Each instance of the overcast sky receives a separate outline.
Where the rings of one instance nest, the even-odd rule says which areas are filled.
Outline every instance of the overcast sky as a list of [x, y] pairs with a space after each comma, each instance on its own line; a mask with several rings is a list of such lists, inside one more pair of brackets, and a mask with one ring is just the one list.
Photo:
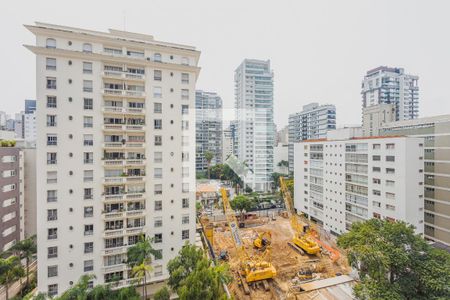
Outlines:
[[420, 116], [427, 116], [450, 113], [449, 89], [450, 85], [450, 1], [390, 0], [339, 0], [322, 1], [318, 0], [267, 1], [259, 0], [197, 0], [163, 1], [147, 0], [136, 1], [64, 0], [17, 0], [11, 1], [1, 0], [0, 11], [0, 26], [1, 34], [0, 57], [2, 69], [0, 73], [2, 92], [0, 98], [0, 109], [11, 113], [22, 110], [25, 98], [35, 98], [35, 59], [33, 54], [24, 48], [22, 44], [34, 44], [34, 36], [22, 26], [38, 21], [102, 31], [112, 28], [154, 35], [157, 40], [193, 45], [202, 52], [200, 62], [202, 70], [196, 86], [200, 89], [217, 92], [223, 97], [225, 107], [232, 108], [234, 100], [233, 81], [233, 72], [244, 58], [270, 59], [275, 76], [275, 121], [279, 127], [286, 125], [289, 114], [301, 110], [302, 106], [312, 101], [337, 105], [337, 125], [361, 123], [361, 80], [366, 71], [380, 65], [385, 65], [405, 68], [406, 72], [419, 75], [420, 99]]

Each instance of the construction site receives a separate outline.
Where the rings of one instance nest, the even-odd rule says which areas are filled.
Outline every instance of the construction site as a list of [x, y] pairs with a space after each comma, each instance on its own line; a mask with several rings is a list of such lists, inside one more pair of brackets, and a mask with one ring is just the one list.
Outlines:
[[[264, 217], [257, 213], [236, 214], [229, 205], [226, 192], [222, 190], [222, 195], [225, 214], [222, 219], [218, 218], [211, 220], [207, 218], [202, 218], [202, 225], [212, 250], [217, 261], [223, 261], [229, 264], [234, 280], [229, 284], [228, 289], [235, 299], [353, 299], [352, 288], [354, 281], [351, 277], [347, 276], [350, 271], [344, 253], [337, 248], [333, 237], [321, 232], [320, 228], [295, 214], [292, 207], [292, 200], [289, 194], [285, 194], [286, 210], [280, 210]], [[334, 296], [327, 297], [327, 292]]]

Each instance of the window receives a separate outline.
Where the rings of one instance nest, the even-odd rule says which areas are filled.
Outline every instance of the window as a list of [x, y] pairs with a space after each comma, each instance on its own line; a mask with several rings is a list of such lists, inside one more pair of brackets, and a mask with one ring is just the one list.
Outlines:
[[388, 210], [395, 211], [395, 206], [393, 205], [386, 204], [386, 209]]
[[51, 152], [47, 152], [47, 164], [56, 164], [57, 162], [57, 153]]
[[93, 162], [93, 152], [84, 152], [83, 156], [84, 158], [84, 164], [92, 164]]
[[46, 58], [46, 69], [49, 70], [56, 70], [56, 59], [54, 58]]
[[83, 92], [93, 92], [93, 81], [91, 80], [83, 80]]
[[52, 38], [47, 38], [46, 43], [46, 48], [56, 48], [56, 40]]
[[88, 53], [92, 53], [92, 45], [88, 43], [84, 43], [82, 48], [83, 52]]
[[157, 146], [161, 146], [162, 144], [162, 136], [158, 136], [160, 135], [154, 137], [154, 145]]
[[187, 73], [181, 73], [181, 83], [184, 84], [189, 84], [189, 74]]
[[155, 53], [154, 56], [154, 61], [157, 62], [161, 62], [162, 60], [161, 54], [159, 53]]
[[188, 193], [189, 191], [189, 183], [182, 183], [182, 192], [184, 193]]
[[49, 228], [48, 231], [48, 240], [58, 239], [57, 238], [57, 228]]
[[373, 150], [379, 150], [381, 146], [380, 144], [373, 144]]
[[183, 215], [182, 218], [182, 224], [189, 224], [189, 215]]
[[161, 98], [162, 96], [162, 88], [160, 87], [153, 87], [153, 97], [156, 98]]
[[84, 182], [92, 182], [93, 180], [93, 170], [84, 170]]
[[182, 146], [189, 146], [189, 136], [182, 136]]
[[56, 89], [56, 78], [54, 77], [47, 77], [46, 80], [46, 88], [49, 89]]
[[162, 103], [154, 103], [154, 113], [162, 113]]
[[182, 167], [182, 177], [184, 178], [189, 177], [189, 167]]
[[86, 74], [92, 74], [92, 70], [93, 66], [92, 62], [83, 62], [83, 73]]
[[47, 171], [47, 183], [57, 183], [57, 171]]
[[389, 162], [394, 162], [395, 160], [395, 156], [386, 156], [386, 161]]
[[163, 159], [162, 152], [155, 152], [154, 155], [154, 162], [157, 163], [162, 163]]
[[373, 167], [372, 171], [377, 173], [380, 172], [381, 172], [381, 168], [379, 167]]
[[47, 190], [47, 202], [56, 202], [57, 200], [57, 190]]
[[386, 174], [395, 174], [395, 169], [393, 168], [386, 168]]
[[189, 58], [185, 57], [182, 57], [181, 62], [182, 65], [189, 65]]
[[395, 200], [395, 193], [386, 192], [386, 199]]
[[57, 108], [57, 105], [56, 96], [47, 96], [47, 108]]
[[189, 90], [187, 89], [182, 89], [181, 92], [181, 99], [184, 100], [188, 100], [189, 98]]
[[7, 199], [3, 201], [2, 206], [3, 208], [8, 207], [15, 204], [17, 202], [16, 198], [9, 198], [11, 199]]
[[56, 115], [47, 115], [47, 127], [56, 127], [57, 122], [56, 121]]
[[47, 145], [50, 146], [56, 146], [57, 144], [57, 135], [55, 134], [47, 134]]
[[162, 217], [155, 217], [154, 222], [154, 227], [162, 227], [163, 222]]
[[84, 225], [84, 234], [85, 236], [92, 235], [93, 235], [93, 231], [94, 225], [92, 224], [87, 224], [89, 225]]
[[47, 212], [47, 221], [53, 221], [57, 220], [57, 209], [48, 209]]
[[375, 208], [376, 207], [380, 208], [381, 207], [381, 203], [377, 201], [373, 201], [372, 204]]
[[381, 194], [382, 193], [378, 190], [373, 190], [373, 195], [380, 196]]
[[380, 161], [381, 159], [380, 155], [373, 155], [372, 157], [373, 161]]
[[161, 195], [162, 193], [162, 184], [155, 184], [154, 187], [154, 191], [155, 195]]
[[94, 199], [93, 198], [93, 189], [91, 188], [84, 188], [84, 200]]
[[182, 240], [189, 239], [189, 230], [182, 230]]
[[93, 253], [93, 242], [86, 242], [88, 243], [84, 243], [84, 252], [85, 254], [89, 253]]
[[89, 116], [84, 116], [83, 119], [83, 124], [84, 128], [92, 128], [93, 126], [93, 117]]
[[89, 207], [84, 207], [84, 216], [85, 218], [89, 217], [93, 217], [93, 207], [91, 206], [87, 206]]
[[390, 150], [395, 149], [395, 144], [391, 143], [387, 144], [386, 145], [386, 149]]
[[390, 180], [386, 180], [386, 186], [392, 187], [395, 186], [395, 181]]
[[91, 98], [84, 98], [83, 101], [83, 108], [86, 109], [93, 109], [93, 101], [95, 101]]
[[50, 284], [52, 285], [48, 285], [48, 293], [47, 291], [48, 296], [52, 297], [57, 295], [58, 293], [58, 284]]
[[181, 111], [182, 115], [187, 115], [189, 112], [189, 105], [182, 105], [182, 107]]
[[182, 120], [182, 130], [189, 130], [189, 121], [187, 120]]
[[58, 256], [58, 248], [55, 246], [51, 247], [48, 247], [47, 250], [48, 253], [47, 256], [49, 259], [52, 258], [57, 258]]
[[154, 178], [157, 179], [161, 179], [162, 177], [162, 168], [155, 168], [154, 171]]
[[162, 120], [160, 119], [155, 119], [154, 122], [154, 129], [162, 129]]
[[91, 134], [84, 134], [83, 137], [83, 145], [86, 146], [93, 146], [93, 135]]
[[94, 263], [93, 260], [88, 260], [84, 261], [84, 272], [86, 272], [93, 271], [94, 267]]
[[189, 198], [183, 198], [182, 201], [182, 208], [189, 208]]
[[381, 184], [381, 180], [377, 178], [373, 178], [373, 183], [376, 184]]
[[162, 79], [162, 71], [160, 70], [154, 70], [154, 80], [157, 81], [161, 81]]
[[159, 200], [155, 201], [155, 203], [154, 210], [157, 211], [161, 211], [162, 209], [162, 201], [160, 200]]
[[160, 232], [159, 234], [155, 234], [154, 237], [154, 243], [162, 243], [162, 235]]
[[189, 152], [182, 152], [182, 162], [188, 162], [189, 160]]
[[160, 264], [159, 266], [155, 266], [154, 271], [154, 275], [155, 277], [162, 276], [163, 274], [162, 266]]

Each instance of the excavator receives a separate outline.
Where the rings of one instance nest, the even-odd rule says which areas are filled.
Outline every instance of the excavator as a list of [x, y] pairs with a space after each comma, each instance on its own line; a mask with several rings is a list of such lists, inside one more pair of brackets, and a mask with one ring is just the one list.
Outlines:
[[263, 250], [268, 246], [270, 245], [271, 241], [271, 232], [269, 231], [264, 231], [266, 232], [259, 233], [255, 239], [253, 240], [253, 244], [255, 248], [259, 250]]
[[300, 252], [305, 252], [311, 255], [315, 255], [319, 254], [321, 250], [318, 244], [314, 238], [310, 233], [310, 225], [302, 225], [299, 221], [293, 205], [293, 201], [292, 197], [282, 176], [279, 177], [281, 191], [283, 196], [290, 221], [291, 227], [294, 231], [294, 235], [292, 239], [292, 244], [290, 243], [296, 250], [300, 250]]
[[221, 193], [224, 211], [227, 221], [231, 231], [231, 234], [240, 264], [239, 277], [246, 295], [250, 294], [249, 284], [260, 282], [262, 282], [266, 291], [270, 290], [267, 280], [275, 277], [277, 273], [275, 267], [268, 261], [263, 258], [251, 257], [246, 250], [239, 231], [238, 222], [236, 218], [235, 213], [231, 207], [226, 190], [221, 187]]

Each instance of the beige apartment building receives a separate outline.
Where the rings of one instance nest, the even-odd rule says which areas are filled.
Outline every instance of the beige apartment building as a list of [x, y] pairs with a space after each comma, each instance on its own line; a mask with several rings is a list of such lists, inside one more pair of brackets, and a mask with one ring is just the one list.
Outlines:
[[105, 283], [118, 279], [118, 287], [130, 284], [129, 269], [125, 263], [127, 248], [136, 243], [142, 234], [153, 238], [153, 247], [161, 252], [162, 258], [153, 260], [152, 282], [168, 279], [166, 265], [186, 242], [195, 242], [195, 85], [200, 70], [197, 65], [200, 53], [194, 47], [158, 41], [149, 35], [113, 30], [102, 32], [42, 23], [24, 26], [36, 36], [36, 44], [25, 46], [36, 55], [37, 193], [38, 281], [38, 290], [52, 296], [60, 294], [75, 283], [84, 274], [95, 274], [92, 285]]

